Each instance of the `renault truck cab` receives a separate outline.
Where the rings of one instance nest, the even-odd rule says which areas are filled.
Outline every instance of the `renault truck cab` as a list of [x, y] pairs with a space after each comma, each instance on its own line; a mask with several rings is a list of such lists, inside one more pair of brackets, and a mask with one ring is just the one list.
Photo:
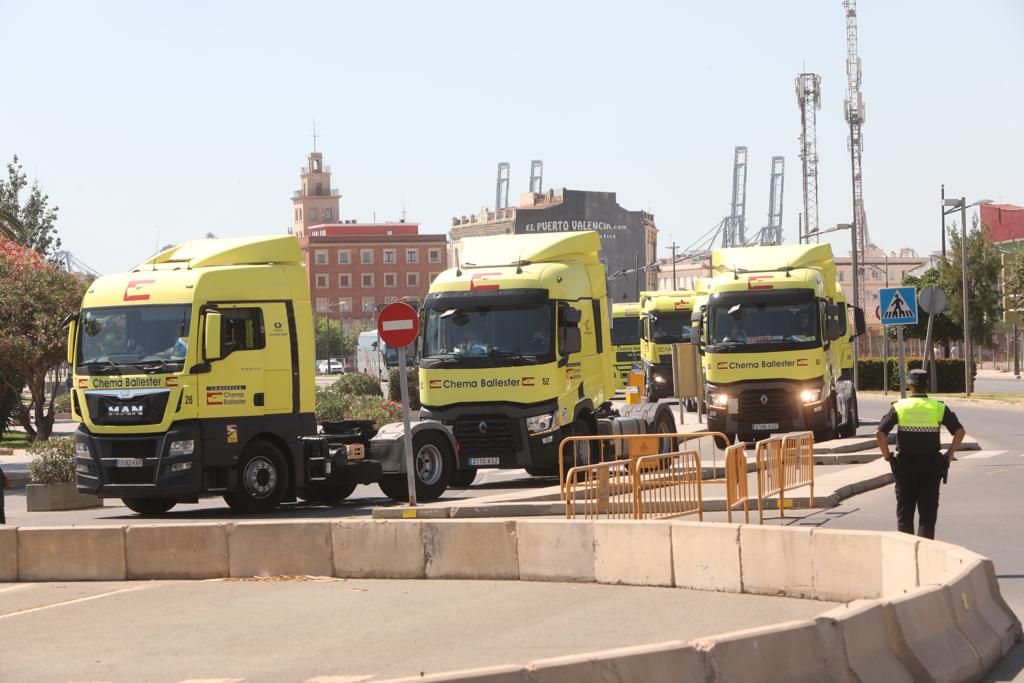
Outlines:
[[645, 378], [645, 399], [650, 402], [675, 395], [673, 377], [671, 349], [673, 344], [690, 342], [694, 292], [689, 290], [641, 292], [640, 350]]
[[617, 393], [625, 390], [628, 384], [629, 375], [635, 365], [640, 370], [640, 333], [639, 329], [641, 308], [638, 302], [613, 304], [611, 334], [611, 339], [614, 356], [613, 370], [614, 374], [614, 388]]

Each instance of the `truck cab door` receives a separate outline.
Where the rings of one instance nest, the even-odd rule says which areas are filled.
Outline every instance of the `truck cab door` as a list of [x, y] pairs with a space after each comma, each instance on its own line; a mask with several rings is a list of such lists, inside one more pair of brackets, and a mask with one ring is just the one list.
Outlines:
[[[207, 349], [205, 340], [201, 354], [208, 364], [209, 370], [200, 374], [199, 403], [202, 417], [211, 419], [251, 417], [263, 414], [266, 396], [263, 366], [266, 343], [266, 320], [261, 305], [252, 303], [218, 303], [214, 309], [220, 314], [220, 349]], [[204, 337], [208, 325], [204, 317]]]

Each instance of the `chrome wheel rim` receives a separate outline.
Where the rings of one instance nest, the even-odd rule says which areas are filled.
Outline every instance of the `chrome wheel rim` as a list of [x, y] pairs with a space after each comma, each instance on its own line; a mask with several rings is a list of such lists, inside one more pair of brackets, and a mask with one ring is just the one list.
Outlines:
[[278, 478], [277, 468], [271, 460], [264, 456], [257, 456], [249, 461], [246, 465], [243, 472], [243, 484], [247, 493], [254, 498], [266, 498], [276, 489]]
[[416, 455], [416, 470], [417, 478], [425, 485], [433, 485], [439, 482], [441, 478], [443, 470], [443, 457], [439, 449], [430, 443], [420, 448]]

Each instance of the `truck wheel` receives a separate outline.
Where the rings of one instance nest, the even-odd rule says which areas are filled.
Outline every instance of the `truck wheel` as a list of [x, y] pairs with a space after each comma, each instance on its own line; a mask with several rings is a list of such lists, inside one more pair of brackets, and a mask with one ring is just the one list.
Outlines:
[[852, 394], [849, 406], [848, 420], [840, 429], [839, 433], [841, 437], [846, 438], [854, 437], [859, 426], [859, 414], [856, 396], [856, 390]]
[[467, 488], [474, 482], [478, 473], [478, 468], [466, 468], [464, 469], [453, 470], [450, 482], [450, 486], [457, 488]]
[[834, 399], [828, 400], [828, 412], [826, 418], [826, 426], [822, 429], [814, 432], [814, 439], [816, 443], [832, 440], [836, 437], [837, 411]]
[[528, 475], [535, 477], [559, 477], [559, 471], [557, 466], [529, 466], [524, 468]]
[[159, 515], [165, 513], [171, 509], [176, 505], [177, 501], [171, 499], [155, 498], [121, 498], [124, 505], [134, 512], [143, 515]]
[[[661, 410], [657, 416], [652, 431], [658, 434], [671, 434], [676, 433], [676, 427], [674, 419], [670, 412], [666, 410]], [[676, 451], [677, 439], [673, 438], [661, 438], [658, 445], [660, 453], [669, 453]]]
[[249, 514], [270, 512], [279, 506], [289, 485], [289, 475], [285, 460], [277, 448], [265, 441], [258, 441], [251, 442], [244, 450], [238, 468], [238, 476], [237, 489], [224, 495], [224, 499], [234, 512]]
[[[428, 502], [438, 499], [447, 489], [454, 469], [454, 458], [450, 444], [446, 438], [434, 433], [421, 433], [413, 437], [413, 456], [415, 471], [417, 501]], [[408, 502], [407, 473], [383, 475], [379, 485], [385, 495], [399, 502]]]
[[[597, 459], [593, 457], [597, 444], [594, 442], [583, 441], [585, 442], [573, 442], [570, 450], [572, 459], [570, 467], [575, 466], [585, 466], [593, 463]], [[571, 426], [572, 436], [593, 436], [593, 431], [588, 422], [582, 418], [578, 417], [573, 422]]]
[[299, 498], [306, 501], [318, 503], [330, 506], [337, 505], [349, 497], [354, 491], [357, 485], [355, 482], [336, 483], [324, 483], [318, 482], [307, 487], [305, 491], [298, 495]]

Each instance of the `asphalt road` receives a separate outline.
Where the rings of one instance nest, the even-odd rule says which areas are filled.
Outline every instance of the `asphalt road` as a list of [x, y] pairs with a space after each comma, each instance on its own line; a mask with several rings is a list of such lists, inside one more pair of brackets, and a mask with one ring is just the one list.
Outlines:
[[[1024, 456], [1024, 407], [948, 400], [947, 404], [954, 410], [967, 431], [978, 439], [983, 450], [975, 453], [963, 453], [951, 467], [948, 484], [942, 486], [936, 538], [967, 548], [993, 559], [1003, 596], [1018, 616], [1024, 616]], [[890, 485], [846, 500], [839, 507], [817, 512], [795, 523], [845, 529], [891, 530], [896, 528], [894, 487]], [[1024, 681], [1024, 645], [1019, 645], [989, 680], [1013, 680], [1019, 675]], [[889, 401], [879, 397], [861, 397], [861, 417], [878, 419], [885, 412]]]
[[811, 618], [836, 606], [826, 602], [667, 588], [509, 581], [241, 580], [0, 585], [0, 680], [23, 683], [61, 681], [240, 683], [244, 681], [346, 683], [472, 667], [507, 664], [610, 648], [695, 638], [789, 620]]

